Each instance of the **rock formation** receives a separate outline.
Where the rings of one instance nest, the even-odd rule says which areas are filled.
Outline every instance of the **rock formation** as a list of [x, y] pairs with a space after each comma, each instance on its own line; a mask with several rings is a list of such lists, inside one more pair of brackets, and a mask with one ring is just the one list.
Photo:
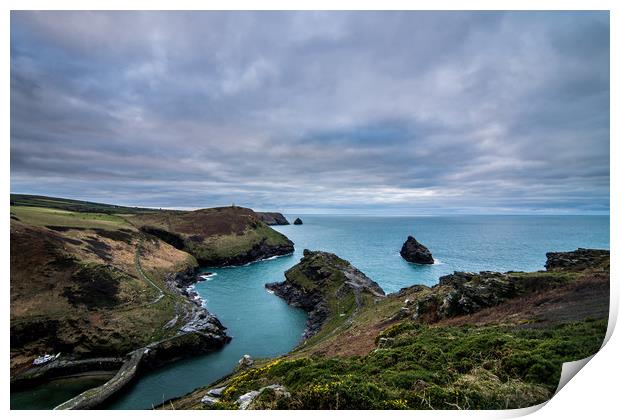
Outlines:
[[274, 212], [255, 212], [261, 221], [268, 225], [288, 225], [290, 224], [286, 218], [280, 213]]
[[577, 250], [569, 252], [550, 252], [546, 254], [547, 260], [545, 267], [548, 271], [569, 270], [581, 270], [598, 266], [605, 260], [609, 260], [609, 250], [603, 250], [578, 248]]
[[299, 218], [297, 218], [295, 219], [293, 224], [296, 225], [302, 225], [303, 223], [301, 219]]
[[400, 254], [406, 261], [419, 264], [434, 264], [434, 260], [431, 253], [428, 248], [421, 244], [412, 236], [408, 236], [407, 240], [406, 240], [401, 249]]
[[[286, 300], [288, 304], [306, 310], [309, 314], [304, 338], [308, 338], [316, 334], [321, 328], [330, 315], [343, 316], [368, 302], [385, 297], [385, 293], [378, 284], [370, 279], [363, 273], [346, 261], [330, 253], [318, 251], [310, 251], [306, 249], [300, 263], [285, 272], [285, 282], [265, 284], [266, 288], [273, 291], [278, 296]], [[353, 296], [354, 308], [348, 308], [340, 305], [349, 295]]]

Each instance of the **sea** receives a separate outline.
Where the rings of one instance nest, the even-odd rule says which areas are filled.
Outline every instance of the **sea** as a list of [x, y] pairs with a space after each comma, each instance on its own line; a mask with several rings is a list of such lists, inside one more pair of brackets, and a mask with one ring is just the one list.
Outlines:
[[[303, 225], [273, 226], [295, 243], [295, 252], [290, 255], [261, 261], [244, 266], [219, 268], [201, 267], [202, 272], [211, 274], [195, 286], [207, 309], [216, 315], [228, 329], [232, 341], [219, 351], [173, 363], [142, 376], [108, 405], [109, 409], [148, 409], [169, 399], [190, 392], [196, 388], [210, 384], [231, 371], [243, 355], [248, 354], [255, 358], [273, 357], [287, 353], [299, 343], [306, 321], [306, 313], [290, 306], [264, 288], [264, 283], [284, 281], [284, 272], [301, 260], [304, 249], [329, 251], [349, 261], [389, 293], [414, 284], [435, 285], [441, 276], [457, 271], [530, 271], [543, 270], [547, 252], [588, 248], [609, 249], [609, 216], [552, 216], [496, 215], [397, 217], [286, 214], [289, 222], [300, 216]], [[11, 393], [11, 408], [51, 408], [67, 399], [67, 388], [51, 383], [29, 391]], [[410, 234], [431, 250], [435, 261], [434, 265], [420, 265], [405, 262], [399, 254], [401, 246]], [[73, 383], [72, 392], [80, 392]]]

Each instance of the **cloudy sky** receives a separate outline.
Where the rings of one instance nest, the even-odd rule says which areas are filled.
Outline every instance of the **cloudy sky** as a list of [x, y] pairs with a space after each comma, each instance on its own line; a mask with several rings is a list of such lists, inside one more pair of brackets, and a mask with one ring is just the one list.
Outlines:
[[608, 13], [457, 13], [447, 12], [365, 13], [88, 12], [12, 12], [11, 17], [11, 191], [140, 206], [191, 208], [234, 204], [279, 211], [390, 214], [489, 213], [607, 213], [609, 209], [609, 19]]

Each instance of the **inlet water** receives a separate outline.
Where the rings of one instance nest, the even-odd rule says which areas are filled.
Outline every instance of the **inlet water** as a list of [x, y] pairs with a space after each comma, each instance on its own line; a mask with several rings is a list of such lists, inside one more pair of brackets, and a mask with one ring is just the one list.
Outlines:
[[[579, 247], [609, 249], [609, 216], [472, 216], [438, 217], [382, 217], [301, 215], [304, 224], [274, 227], [295, 242], [295, 253], [290, 256], [255, 263], [244, 267], [203, 269], [218, 274], [209, 280], [196, 284], [196, 290], [205, 300], [206, 307], [220, 318], [234, 339], [220, 351], [171, 364], [143, 376], [109, 407], [120, 409], [144, 409], [208, 384], [229, 373], [243, 354], [259, 357], [275, 356], [289, 351], [298, 343], [307, 317], [302, 311], [288, 306], [281, 300], [264, 289], [264, 283], [283, 280], [285, 270], [298, 262], [305, 248], [332, 252], [349, 261], [378, 283], [388, 293], [413, 284], [435, 284], [440, 276], [456, 271], [502, 271], [515, 270], [532, 271], [544, 269], [545, 253], [551, 251], [569, 251]], [[424, 266], [407, 263], [399, 256], [399, 250], [408, 235], [413, 235], [431, 250], [438, 264]], [[286, 215], [291, 221], [299, 215]]]

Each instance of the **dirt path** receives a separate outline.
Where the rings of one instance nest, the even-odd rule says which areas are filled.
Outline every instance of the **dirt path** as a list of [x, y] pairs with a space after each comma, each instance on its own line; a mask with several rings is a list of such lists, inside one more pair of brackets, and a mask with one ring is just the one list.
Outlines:
[[159, 295], [151, 302], [147, 305], [152, 305], [158, 302], [163, 298], [165, 294], [163, 290], [153, 282], [143, 270], [140, 261], [140, 255], [142, 247], [143, 239], [144, 238], [140, 238], [140, 240], [136, 248], [135, 257], [135, 266], [136, 270], [142, 278], [158, 291]]

